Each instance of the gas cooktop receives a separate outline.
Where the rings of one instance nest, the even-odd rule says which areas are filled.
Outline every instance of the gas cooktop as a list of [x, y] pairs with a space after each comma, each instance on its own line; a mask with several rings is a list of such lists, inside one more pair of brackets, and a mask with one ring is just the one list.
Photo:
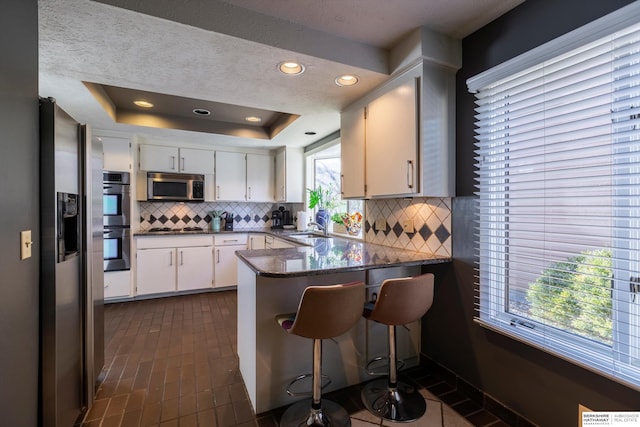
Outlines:
[[203, 227], [188, 227], [180, 228], [160, 227], [155, 227], [150, 229], [147, 231], [152, 233], [161, 232], [176, 232], [203, 231]]
[[171, 231], [174, 230], [168, 227], [155, 227], [148, 230], [150, 232], [164, 232]]

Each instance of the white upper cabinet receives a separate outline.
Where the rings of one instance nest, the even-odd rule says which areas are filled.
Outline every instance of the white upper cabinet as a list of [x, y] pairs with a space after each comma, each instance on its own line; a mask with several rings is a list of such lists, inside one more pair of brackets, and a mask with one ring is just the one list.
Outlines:
[[180, 148], [179, 153], [179, 172], [183, 173], [206, 174], [213, 174], [215, 159], [214, 161], [215, 152], [212, 150], [208, 150], [185, 148]]
[[165, 172], [179, 172], [179, 149], [176, 147], [141, 144], [139, 147], [139, 169], [144, 171]]
[[215, 188], [216, 200], [225, 201], [246, 201], [246, 165], [245, 154], [240, 152], [235, 152], [215, 151]]
[[450, 197], [455, 195], [455, 69], [426, 62], [420, 62], [348, 107], [341, 113], [341, 143], [342, 169], [341, 190], [344, 198], [411, 197]]
[[274, 160], [273, 156], [266, 154], [216, 151], [216, 200], [235, 201], [267, 202], [275, 200], [273, 187], [274, 179]]
[[97, 136], [102, 143], [103, 149], [103, 170], [126, 172], [131, 172], [131, 141], [127, 138]]
[[139, 145], [139, 169], [145, 171], [186, 173], [207, 174], [213, 174], [214, 166], [214, 150], [207, 150], [145, 144]]
[[291, 147], [283, 147], [277, 151], [275, 161], [275, 187], [276, 201], [280, 202], [299, 203], [304, 202], [304, 156], [303, 149]]
[[367, 105], [365, 122], [366, 146], [365, 150], [367, 195], [371, 197], [393, 195], [410, 195], [419, 192], [417, 181], [418, 138], [419, 132], [417, 125], [417, 87], [419, 83], [419, 77], [398, 81], [384, 94]]
[[275, 165], [273, 156], [266, 154], [257, 154], [247, 153], [246, 158], [246, 201], [261, 202], [274, 201], [274, 182], [275, 178], [274, 173]]
[[366, 109], [363, 107], [356, 107], [344, 111], [341, 115], [341, 178], [340, 182], [341, 188], [341, 196], [343, 199], [354, 198], [365, 198], [365, 188], [365, 115]]

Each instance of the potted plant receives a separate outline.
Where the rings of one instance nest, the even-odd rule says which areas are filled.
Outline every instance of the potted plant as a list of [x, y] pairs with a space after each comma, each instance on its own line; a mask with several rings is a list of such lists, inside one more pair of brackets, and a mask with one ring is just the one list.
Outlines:
[[336, 212], [331, 215], [331, 220], [333, 223], [333, 232], [337, 233], [346, 234], [346, 229], [343, 220], [343, 216], [346, 215], [346, 212]]
[[318, 208], [315, 218], [315, 222], [319, 224], [323, 227], [328, 227], [329, 215], [328, 210], [334, 208], [337, 204], [337, 198], [335, 193], [332, 188], [323, 188], [320, 184], [314, 189], [307, 188], [309, 195], [309, 203], [308, 207], [311, 209]]

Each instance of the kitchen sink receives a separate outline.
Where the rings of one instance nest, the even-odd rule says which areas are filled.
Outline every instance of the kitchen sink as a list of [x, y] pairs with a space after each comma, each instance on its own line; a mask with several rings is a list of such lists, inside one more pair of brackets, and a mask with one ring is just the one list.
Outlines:
[[312, 232], [301, 232], [299, 233], [293, 233], [289, 234], [289, 237], [301, 239], [318, 238], [326, 238], [330, 237], [325, 235]]

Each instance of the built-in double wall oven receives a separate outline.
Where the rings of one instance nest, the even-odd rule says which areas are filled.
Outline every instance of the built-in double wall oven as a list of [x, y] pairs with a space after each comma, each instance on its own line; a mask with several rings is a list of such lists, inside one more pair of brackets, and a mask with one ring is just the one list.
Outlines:
[[103, 171], [103, 215], [104, 237], [104, 271], [130, 270], [130, 176], [127, 172]]

